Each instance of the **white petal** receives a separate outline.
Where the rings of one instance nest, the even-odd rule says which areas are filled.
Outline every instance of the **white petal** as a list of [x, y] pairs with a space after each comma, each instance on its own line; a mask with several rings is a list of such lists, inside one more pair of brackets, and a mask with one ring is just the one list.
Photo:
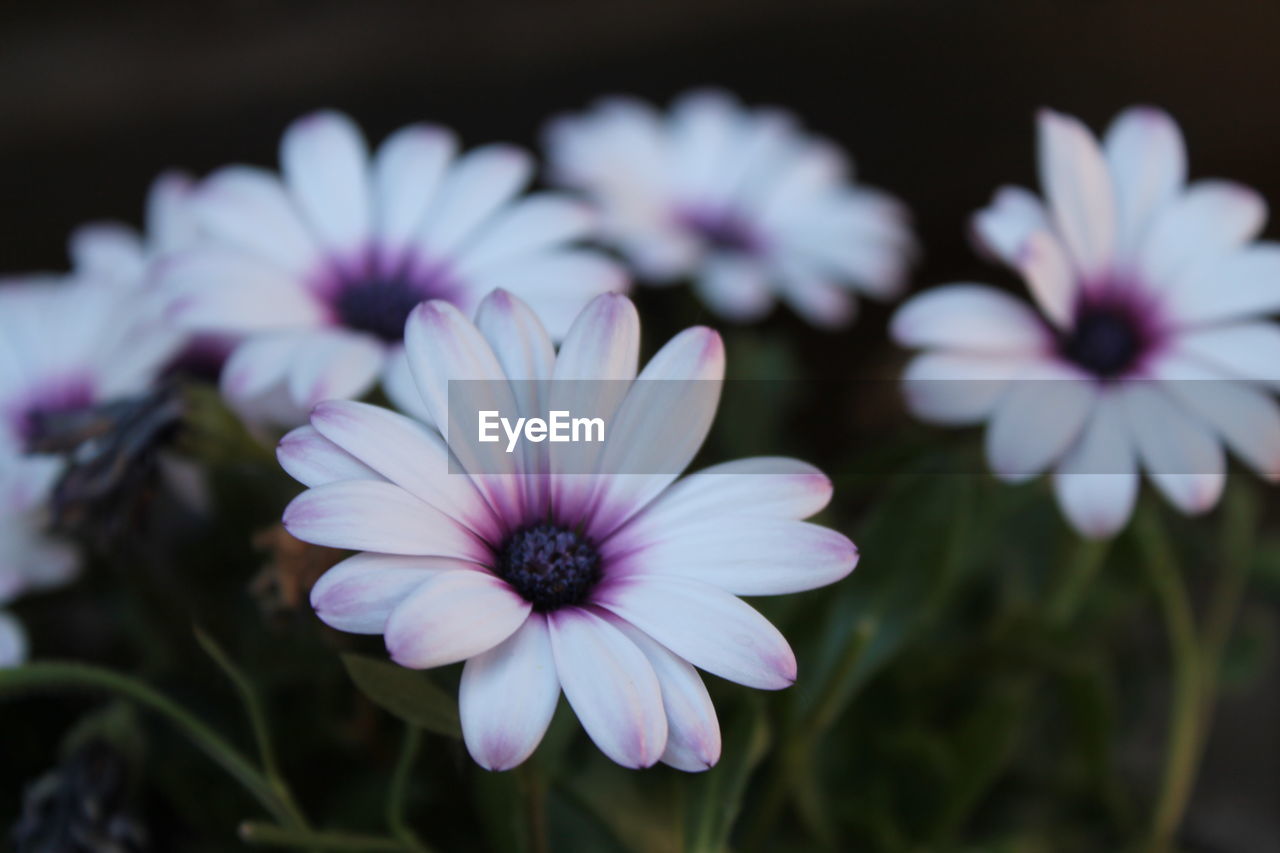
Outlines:
[[553, 377], [557, 380], [630, 380], [636, 377], [639, 354], [639, 318], [633, 303], [623, 295], [607, 294], [593, 299], [577, 318], [565, 337], [558, 354]]
[[433, 425], [431, 414], [427, 408], [414, 378], [403, 346], [392, 347], [387, 358], [381, 385], [394, 406], [402, 412], [427, 425]]
[[376, 231], [379, 245], [387, 254], [383, 262], [399, 264], [401, 252], [412, 242], [423, 222], [428, 208], [457, 149], [457, 138], [446, 128], [423, 124], [414, 124], [400, 129], [388, 137], [378, 149], [373, 166]]
[[1114, 120], [1105, 137], [1104, 149], [1114, 181], [1119, 229], [1119, 252], [1131, 256], [1137, 250], [1152, 223], [1155, 213], [1167, 205], [1182, 188], [1186, 178], [1186, 150], [1181, 133], [1175, 121], [1165, 111], [1149, 107], [1135, 107], [1125, 111]]
[[0, 611], [0, 669], [18, 666], [25, 662], [29, 651], [26, 633], [22, 626], [15, 617], [8, 613]]
[[1014, 355], [941, 351], [922, 354], [909, 363], [903, 378], [903, 391], [908, 407], [915, 416], [928, 422], [945, 425], [965, 425], [982, 422], [992, 413], [1013, 379], [1019, 376], [1026, 370], [1030, 360], [1028, 356], [1019, 354]]
[[1036, 476], [1057, 461], [1076, 443], [1096, 401], [1098, 383], [1090, 378], [1080, 378], [1077, 371], [1065, 367], [1014, 381], [996, 408], [986, 435], [986, 453], [994, 473], [1005, 481], [1018, 482]]
[[250, 400], [283, 382], [289, 371], [296, 355], [305, 341], [306, 332], [281, 332], [254, 336], [240, 343], [233, 351], [225, 364], [220, 377], [220, 385], [223, 395], [234, 404]]
[[156, 267], [160, 285], [173, 294], [168, 311], [175, 322], [186, 329], [239, 334], [326, 325], [329, 315], [328, 308], [298, 280], [266, 260], [233, 250], [219, 249], [184, 252], [166, 259]]
[[661, 759], [666, 764], [688, 772], [701, 772], [715, 765], [721, 754], [721, 734], [715, 709], [704, 683], [694, 667], [625, 621], [612, 616], [611, 621], [641, 650], [653, 668], [659, 682], [668, 725], [667, 745]]
[[287, 382], [290, 396], [294, 404], [303, 410], [308, 410], [322, 400], [355, 398], [364, 395], [372, 386], [381, 372], [386, 354], [386, 348], [381, 342], [367, 335], [334, 329], [311, 332], [299, 346], [289, 367]]
[[528, 304], [504, 290], [496, 290], [483, 300], [476, 314], [476, 326], [492, 348], [506, 376], [513, 380], [542, 380], [551, 378], [556, 356], [555, 350], [545, 328]]
[[145, 273], [147, 259], [140, 235], [133, 229], [123, 224], [104, 222], [81, 226], [73, 232], [70, 239], [69, 252], [76, 273], [111, 282], [132, 286], [140, 284]]
[[1045, 315], [1059, 327], [1069, 328], [1072, 324], [1079, 291], [1079, 282], [1071, 268], [1069, 260], [1060, 243], [1049, 232], [1041, 231], [1028, 236], [1018, 260], [1018, 266], [1025, 278], [1033, 296]]
[[329, 626], [342, 631], [365, 634], [383, 634], [391, 611], [425, 581], [444, 571], [474, 571], [474, 564], [438, 557], [409, 557], [370, 553], [361, 553], [336, 564], [322, 575], [311, 590], [310, 601], [318, 617]]
[[1190, 412], [1198, 416], [1219, 434], [1231, 450], [1260, 475], [1273, 482], [1280, 479], [1280, 404], [1267, 394], [1250, 386], [1248, 382], [1233, 379], [1199, 361], [1177, 354], [1169, 354], [1160, 359], [1154, 367], [1155, 376], [1164, 380], [1160, 387], [1175, 397], [1178, 402]]
[[450, 469], [449, 450], [437, 432], [388, 409], [354, 401], [330, 400], [318, 405], [312, 415], [312, 425], [326, 438], [386, 479], [449, 516], [460, 521], [483, 538], [494, 542], [501, 533], [500, 524], [470, 479]]
[[658, 761], [665, 749], [668, 733], [660, 686], [652, 666], [642, 652], [616, 628], [601, 617], [580, 608], [563, 608], [548, 615], [551, 642], [559, 679], [568, 700], [588, 734], [605, 755], [623, 766], [637, 768], [650, 766]]
[[1258, 244], [1197, 265], [1176, 285], [1165, 307], [1175, 320], [1185, 325], [1206, 324], [1280, 312], [1280, 244], [1267, 242]]
[[1050, 344], [1050, 336], [1044, 323], [1024, 302], [991, 287], [974, 284], [954, 284], [927, 291], [910, 299], [892, 317], [891, 332], [896, 342], [905, 347], [940, 347], [985, 352], [1017, 352], [1040, 351]]
[[193, 201], [193, 211], [202, 228], [221, 243], [263, 258], [296, 275], [311, 274], [322, 260], [319, 246], [305, 227], [284, 188], [276, 177], [265, 170], [243, 166], [231, 166], [215, 172], [200, 185]]
[[714, 313], [734, 322], [750, 322], [765, 316], [776, 302], [769, 286], [765, 269], [758, 261], [740, 256], [720, 253], [710, 257], [695, 280], [694, 287], [700, 297]]
[[718, 333], [706, 327], [692, 327], [672, 338], [646, 365], [609, 424], [609, 430], [599, 463], [602, 476], [594, 502], [598, 511], [589, 524], [594, 535], [602, 538], [663, 491], [688, 465], [709, 433], [718, 404], [725, 366], [724, 345]]
[[282, 467], [290, 476], [309, 487], [346, 480], [383, 480], [382, 476], [323, 436], [311, 425], [296, 427], [282, 438], [277, 448], [277, 457]]
[[1255, 238], [1262, 228], [1267, 214], [1266, 203], [1259, 194], [1245, 186], [1226, 181], [1198, 181], [1160, 211], [1140, 247], [1140, 269], [1145, 285], [1164, 291], [1180, 286], [1183, 279], [1194, 274], [1198, 265], [1219, 259]]
[[1031, 234], [1049, 229], [1050, 225], [1047, 214], [1039, 198], [1023, 187], [1005, 186], [997, 190], [990, 205], [977, 212], [972, 219], [973, 233], [983, 248], [1007, 264], [1016, 267], [1026, 241]]
[[602, 546], [602, 558], [611, 566], [611, 577], [681, 577], [707, 583], [738, 595], [777, 595], [819, 588], [847, 577], [858, 561], [858, 550], [849, 539], [838, 532], [806, 522], [747, 515], [730, 515], [692, 522], [669, 531], [651, 531], [646, 534], [629, 528]]
[[457, 662], [489, 651], [515, 633], [527, 620], [532, 607], [505, 583], [486, 571], [461, 570], [436, 573], [393, 609], [386, 625], [385, 639], [388, 651], [395, 662], [414, 669], [425, 669]]
[[1206, 511], [1217, 503], [1225, 483], [1225, 457], [1220, 443], [1204, 423], [1182, 409], [1154, 382], [1131, 385], [1124, 395], [1131, 433], [1147, 474], [1166, 498], [1184, 513], [1194, 514]]
[[1177, 337], [1177, 347], [1180, 351], [1220, 370], [1229, 376], [1280, 385], [1280, 324], [1265, 322], [1247, 322], [1189, 331]]
[[490, 650], [469, 659], [464, 667], [459, 688], [459, 707], [464, 740], [473, 759], [487, 770], [498, 771], [511, 769], [526, 760], [541, 740], [553, 716], [560, 694], [560, 687], [545, 616], [535, 613], [511, 636]]
[[710, 197], [714, 199], [724, 194], [720, 183], [724, 162], [743, 127], [741, 109], [728, 93], [716, 91], [698, 91], [683, 96], [672, 105], [669, 121], [673, 151], [673, 166], [677, 186], [689, 198]]
[[1112, 180], [1106, 163], [1094, 137], [1086, 127], [1075, 118], [1043, 109], [1039, 115], [1039, 163], [1041, 179], [1058, 232], [1062, 235], [1075, 270], [1083, 277], [1089, 278], [1105, 270], [1112, 259], [1116, 233], [1116, 211]]
[[693, 665], [734, 682], [762, 689], [780, 689], [790, 686], [796, 678], [796, 659], [784, 637], [759, 613], [736, 597], [716, 587], [690, 580], [673, 578], [636, 578], [609, 583], [598, 588], [593, 598], [596, 603], [624, 619]]
[[457, 276], [464, 277], [506, 261], [523, 257], [578, 240], [588, 235], [594, 229], [596, 217], [592, 209], [582, 202], [566, 196], [542, 192], [523, 199], [497, 214], [466, 248], [456, 267]]
[[532, 160], [526, 152], [508, 145], [491, 145], [473, 150], [458, 160], [445, 177], [434, 200], [429, 207], [417, 240], [427, 257], [438, 260], [451, 257], [464, 241], [523, 189], [532, 173]]
[[335, 112], [323, 111], [299, 119], [286, 130], [281, 144], [280, 159], [285, 180], [304, 217], [327, 247], [342, 252], [358, 252], [369, 238], [372, 228], [371, 195], [367, 147], [360, 131], [349, 117]]
[[848, 325], [855, 317], [857, 305], [852, 291], [838, 283], [827, 273], [814, 269], [809, 264], [791, 263], [779, 263], [781, 298], [802, 318], [818, 328], [835, 329]]
[[295, 537], [311, 543], [330, 547], [411, 556], [432, 556], [449, 557], [483, 563], [491, 559], [491, 553], [466, 527], [393, 484], [366, 480], [348, 480], [314, 487], [295, 498], [284, 511], [284, 527]]
[[149, 244], [153, 252], [164, 254], [190, 246], [198, 237], [198, 227], [192, 204], [198, 185], [191, 175], [178, 171], [167, 171], [156, 178], [149, 189], [146, 204], [145, 226]]
[[628, 285], [627, 277], [620, 267], [604, 255], [594, 251], [579, 249], [556, 249], [504, 260], [486, 267], [466, 282], [468, 296], [478, 299], [494, 289], [506, 289], [529, 304], [554, 339], [561, 340], [588, 303], [601, 294], [626, 292]]
[[1138, 489], [1135, 452], [1129, 435], [1123, 406], [1112, 392], [1101, 397], [1079, 443], [1058, 468], [1053, 481], [1058, 502], [1071, 524], [1083, 535], [1090, 538], [1108, 538], [1123, 528], [1132, 512]]

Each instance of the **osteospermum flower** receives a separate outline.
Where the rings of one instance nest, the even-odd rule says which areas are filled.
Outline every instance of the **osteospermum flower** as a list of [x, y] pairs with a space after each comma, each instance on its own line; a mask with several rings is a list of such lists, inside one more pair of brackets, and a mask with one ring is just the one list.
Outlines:
[[584, 191], [604, 210], [606, 235], [645, 279], [658, 284], [688, 278], [709, 308], [729, 320], [748, 321], [763, 317], [779, 298], [816, 326], [842, 326], [852, 320], [857, 292], [884, 299], [899, 293], [914, 248], [905, 210], [894, 198], [853, 183], [847, 158], [834, 145], [803, 133], [791, 116], [777, 109], [747, 110], [724, 92], [695, 92], [679, 98], [665, 116], [635, 99], [611, 98], [584, 114], [559, 118], [549, 126], [546, 138], [553, 180]]
[[1045, 203], [1026, 190], [1006, 186], [973, 220], [980, 245], [1022, 274], [1039, 310], [987, 285], [955, 284], [924, 293], [903, 306], [893, 320], [893, 334], [905, 346], [928, 348], [906, 370], [908, 397], [918, 415], [945, 423], [989, 422], [986, 447], [993, 471], [1009, 480], [1025, 479], [1052, 467], [1057, 500], [1073, 525], [1088, 536], [1107, 537], [1123, 527], [1133, 508], [1142, 467], [1161, 494], [1184, 513], [1202, 512], [1216, 504], [1226, 479], [1223, 443], [1268, 480], [1280, 477], [1280, 408], [1256, 380], [1275, 381], [1280, 360], [1280, 327], [1262, 318], [1280, 309], [1280, 245], [1253, 242], [1263, 225], [1267, 207], [1255, 191], [1218, 179], [1187, 184], [1183, 141], [1175, 121], [1159, 110], [1137, 107], [1118, 116], [1101, 144], [1074, 118], [1045, 110], [1039, 117], [1039, 160]]
[[[618, 294], [597, 297], [575, 321], [558, 353], [531, 308], [502, 290], [482, 302], [474, 325], [447, 301], [429, 301], [413, 311], [406, 334], [409, 363], [423, 404], [434, 423], [447, 423], [447, 386], [450, 379], [486, 379], [501, 390], [512, 380], [612, 380], [629, 389], [617, 407], [601, 459], [646, 455], [646, 469], [671, 473], [549, 473], [548, 459], [536, 453], [510, 455], [505, 472], [469, 469], [451, 474], [450, 447], [437, 430], [385, 409], [345, 400], [318, 405], [310, 424], [285, 436], [278, 455], [287, 471], [310, 487], [286, 509], [286, 529], [307, 542], [362, 551], [328, 571], [311, 592], [318, 617], [339, 630], [383, 635], [392, 658], [406, 667], [429, 668], [465, 660], [459, 698], [464, 740], [476, 761], [492, 770], [521, 764], [541, 740], [562, 690], [591, 738], [612, 760], [635, 768], [661, 761], [685, 770], [705, 770], [720, 756], [720, 735], [714, 709], [696, 667], [747, 686], [779, 690], [795, 681], [797, 661], [782, 634], [737, 595], [770, 595], [819, 587], [844, 577], [855, 565], [858, 552], [845, 536], [801, 520], [823, 509], [832, 494], [829, 479], [804, 462], [779, 458], [747, 459], [715, 466], [677, 481], [711, 426], [724, 368], [723, 344], [714, 330], [692, 327], [673, 339], [637, 374], [639, 322], [631, 302]], [[697, 380], [702, 393], [683, 396], [678, 429], [669, 408], [653, 405], [671, 383], [636, 380]]]
[[344, 115], [324, 111], [296, 121], [284, 134], [280, 154], [282, 177], [248, 166], [232, 166], [212, 174], [198, 189], [194, 212], [207, 238], [168, 267], [164, 280], [185, 295], [175, 317], [191, 329], [244, 335], [221, 376], [224, 395], [251, 418], [293, 426], [321, 399], [360, 397], [382, 376], [391, 387], [409, 381], [401, 356], [404, 324], [411, 309], [425, 299], [444, 299], [470, 314], [484, 295], [500, 285], [525, 298], [556, 336], [562, 335], [580, 308], [599, 293], [626, 289], [621, 270], [601, 255], [572, 245], [592, 230], [592, 216], [583, 204], [553, 193], [518, 197], [532, 175], [531, 157], [506, 144], [481, 147], [459, 157], [454, 134], [441, 127], [415, 124], [393, 133], [371, 157], [359, 129]]
[[[150, 326], [139, 327], [137, 303], [112, 288], [79, 280], [55, 281], [0, 283], [0, 605], [26, 592], [64, 583], [74, 575], [78, 561], [73, 546], [44, 532], [50, 517], [47, 501], [66, 464], [63, 457], [36, 451], [46, 419], [84, 410], [104, 402], [146, 391], [174, 351], [175, 338], [144, 333]], [[12, 646], [13, 624], [8, 624], [8, 635]]]

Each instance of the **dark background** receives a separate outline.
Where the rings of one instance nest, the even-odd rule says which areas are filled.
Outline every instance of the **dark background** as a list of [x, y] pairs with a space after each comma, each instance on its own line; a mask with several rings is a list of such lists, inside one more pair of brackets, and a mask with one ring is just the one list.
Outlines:
[[[966, 240], [966, 219], [1003, 182], [1034, 182], [1034, 110], [1043, 105], [1078, 115], [1099, 131], [1119, 109], [1136, 102], [1163, 106], [1179, 120], [1187, 137], [1192, 175], [1232, 177], [1280, 200], [1280, 3], [1257, 0], [867, 0], [863, 2], [683, 0], [611, 5], [590, 0], [425, 3], [339, 2], [102, 3], [84, 0], [30, 4], [9, 1], [0, 8], [0, 265], [4, 272], [65, 267], [65, 236], [75, 225], [102, 217], [138, 221], [147, 183], [164, 168], [180, 167], [201, 173], [233, 160], [273, 166], [280, 132], [298, 114], [326, 105], [350, 112], [374, 141], [404, 123], [423, 119], [455, 126], [469, 145], [500, 139], [533, 145], [543, 119], [612, 92], [632, 93], [662, 102], [692, 85], [725, 85], [749, 103], [779, 103], [853, 152], [860, 178], [900, 195], [913, 210], [925, 252], [914, 287], [962, 279], [1013, 282], [973, 254]], [[1279, 834], [1276, 791], [1280, 790], [1280, 692], [1274, 677], [1248, 693], [1224, 699], [1188, 823], [1200, 838], [1236, 837], [1242, 851]], [[899, 359], [884, 339], [885, 310], [871, 309], [845, 333], [799, 334], [810, 370], [859, 370]], [[796, 320], [780, 315], [770, 323], [802, 332]]]

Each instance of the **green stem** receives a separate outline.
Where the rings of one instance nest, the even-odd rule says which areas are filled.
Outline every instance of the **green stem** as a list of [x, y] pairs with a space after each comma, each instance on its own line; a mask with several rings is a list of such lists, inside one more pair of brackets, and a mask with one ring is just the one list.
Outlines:
[[1149, 509], [1140, 515], [1135, 527], [1148, 574], [1162, 611], [1168, 635], [1173, 668], [1172, 703], [1165, 765], [1161, 786], [1152, 819], [1149, 849], [1153, 851], [1168, 850], [1176, 833], [1192, 789], [1199, 750], [1200, 720], [1203, 696], [1201, 659], [1193, 616], [1184, 581], [1153, 509]]
[[422, 731], [418, 726], [407, 725], [404, 739], [399, 757], [393, 774], [388, 795], [386, 819], [392, 834], [409, 850], [422, 851], [427, 850], [408, 824], [405, 817], [407, 793], [413, 766], [418, 755], [422, 739]]
[[1071, 622], [1084, 598], [1084, 594], [1105, 561], [1110, 548], [1110, 539], [1092, 540], [1081, 538], [1078, 542], [1071, 557], [1064, 566], [1050, 593], [1046, 610], [1046, 616], [1051, 626], [1064, 629]]
[[131, 700], [165, 717], [197, 747], [241, 784], [277, 820], [287, 825], [299, 825], [300, 816], [280, 796], [274, 785], [231, 744], [191, 713], [141, 682], [103, 668], [77, 663], [42, 662], [11, 669], [0, 670], [0, 694], [59, 688], [102, 690]]
[[348, 833], [297, 830], [263, 823], [246, 822], [240, 826], [239, 834], [242, 840], [251, 845], [297, 848], [305, 848], [318, 851], [366, 851], [372, 853], [391, 851], [398, 853], [413, 849], [399, 840], [380, 836], [373, 836]]
[[1257, 526], [1257, 505], [1254, 492], [1248, 485], [1242, 484], [1229, 492], [1224, 501], [1222, 544], [1222, 563], [1204, 622], [1202, 649], [1204, 673], [1203, 688], [1202, 738], [1207, 734], [1221, 661], [1247, 585]]
[[525, 800], [525, 809], [528, 828], [529, 848], [534, 853], [549, 853], [548, 829], [546, 819], [546, 782], [537, 765], [532, 762], [527, 762], [519, 769]]
[[293, 816], [293, 824], [305, 830], [309, 825], [299, 809], [279, 767], [267, 718], [261, 699], [251, 682], [212, 637], [197, 628], [195, 634], [198, 643], [230, 679], [240, 695], [250, 721], [264, 771], [283, 804], [289, 809]]

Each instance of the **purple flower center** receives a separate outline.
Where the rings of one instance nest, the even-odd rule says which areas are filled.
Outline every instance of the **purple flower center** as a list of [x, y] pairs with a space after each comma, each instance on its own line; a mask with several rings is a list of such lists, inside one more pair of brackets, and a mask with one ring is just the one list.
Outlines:
[[348, 327], [371, 334], [385, 341], [393, 343], [402, 340], [407, 318], [414, 307], [429, 296], [423, 288], [403, 277], [391, 277], [347, 282], [335, 295], [332, 305], [341, 322]]
[[677, 217], [680, 224], [700, 237], [710, 249], [741, 254], [756, 255], [762, 251], [762, 242], [759, 235], [749, 222], [730, 209], [691, 208], [679, 213]]
[[540, 613], [580, 603], [601, 578], [601, 559], [596, 547], [586, 538], [563, 526], [545, 522], [516, 529], [498, 552], [496, 572]]
[[1134, 369], [1150, 346], [1151, 336], [1139, 313], [1130, 305], [1120, 302], [1099, 302], [1092, 304], [1084, 303], [1078, 311], [1073, 329], [1059, 338], [1059, 350], [1064, 357], [1101, 378], [1114, 378]]

